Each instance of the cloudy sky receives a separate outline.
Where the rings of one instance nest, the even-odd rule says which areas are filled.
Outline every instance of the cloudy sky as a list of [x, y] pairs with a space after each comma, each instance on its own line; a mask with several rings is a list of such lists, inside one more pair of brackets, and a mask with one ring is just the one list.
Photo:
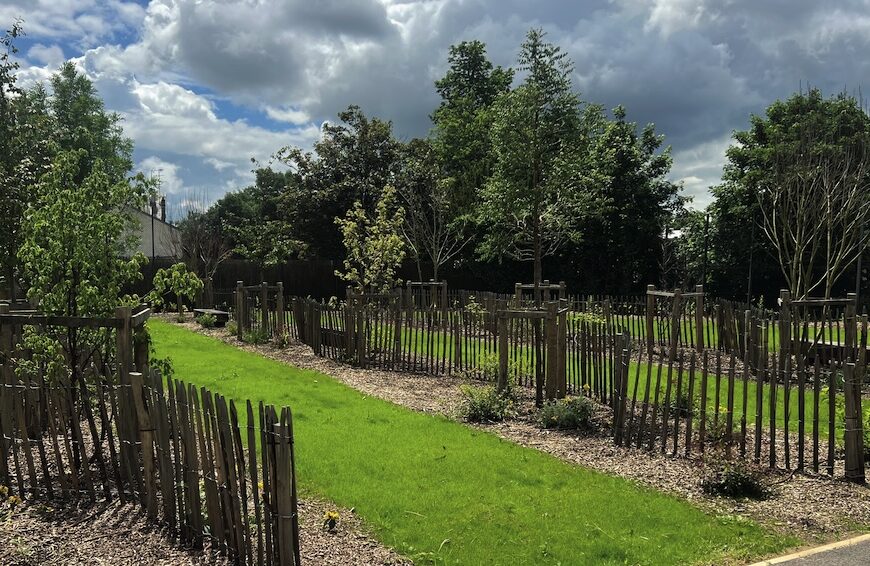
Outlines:
[[392, 120], [398, 137], [405, 139], [426, 134], [430, 126], [428, 116], [438, 101], [432, 82], [444, 74], [448, 46], [466, 39], [484, 40], [494, 63], [511, 66], [526, 30], [539, 26], [574, 59], [576, 85], [585, 100], [626, 107], [632, 121], [655, 124], [675, 153], [673, 175], [700, 206], [709, 202], [708, 187], [717, 183], [731, 131], [746, 126], [750, 113], [759, 113], [772, 101], [811, 83], [828, 93], [846, 89], [857, 92], [870, 71], [870, 1], [758, 0], [243, 0], [0, 0], [0, 24], [6, 27], [19, 17], [28, 36], [19, 42], [22, 82], [44, 80], [66, 59], [73, 59], [93, 79], [108, 108], [121, 113], [127, 134], [135, 140], [137, 169], [160, 174], [176, 214], [187, 201], [209, 202], [250, 182], [251, 157], [263, 161], [285, 144], [309, 147], [319, 134], [319, 125], [353, 102], [367, 113]]

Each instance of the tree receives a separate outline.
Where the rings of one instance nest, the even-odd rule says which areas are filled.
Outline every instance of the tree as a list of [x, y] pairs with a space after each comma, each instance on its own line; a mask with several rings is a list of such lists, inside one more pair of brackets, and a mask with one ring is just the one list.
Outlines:
[[406, 212], [402, 231], [411, 252], [417, 262], [419, 279], [423, 279], [421, 261], [423, 257], [432, 263], [433, 269], [433, 278], [438, 280], [440, 268], [458, 255], [470, 241], [466, 230], [471, 218], [467, 208], [463, 211], [452, 188], [455, 179], [444, 176], [441, 162], [432, 145], [426, 140], [415, 139], [408, 143], [404, 150], [396, 181], [397, 190]]
[[335, 218], [335, 223], [339, 226], [347, 253], [343, 271], [336, 271], [336, 275], [352, 284], [360, 291], [370, 290], [377, 293], [386, 293], [399, 284], [396, 273], [405, 256], [404, 241], [400, 231], [404, 220], [404, 210], [395, 203], [396, 198], [395, 189], [388, 185], [383, 191], [373, 216], [366, 214], [361, 202], [357, 201], [343, 218]]
[[222, 230], [233, 247], [234, 252], [256, 263], [261, 270], [281, 263], [292, 257], [304, 253], [306, 244], [296, 237], [296, 228], [283, 211], [283, 206], [287, 184], [296, 180], [291, 172], [279, 172], [266, 167], [255, 170], [255, 184], [237, 193], [231, 193], [219, 201], [209, 213], [219, 220]]
[[586, 139], [579, 146], [581, 153], [574, 162], [587, 176], [590, 201], [594, 206], [586, 217], [583, 242], [564, 253], [580, 272], [596, 273], [598, 284], [612, 293], [628, 293], [658, 279], [665, 232], [676, 213], [682, 209], [685, 199], [679, 196], [680, 187], [667, 179], [672, 161], [669, 148], [662, 148], [664, 138], [656, 133], [654, 124], [649, 124], [639, 130], [637, 123], [627, 121], [625, 108], [618, 106], [613, 111], [613, 118], [609, 119], [600, 105], [589, 105], [585, 111], [582, 131]]
[[120, 115], [113, 112], [107, 112], [91, 81], [84, 74], [79, 73], [72, 62], [66, 62], [57, 73], [51, 77], [52, 96], [49, 100], [49, 107], [56, 123], [55, 140], [59, 148], [66, 151], [81, 149], [86, 151], [85, 158], [79, 173], [82, 179], [88, 175], [97, 159], [102, 161], [102, 168], [112, 183], [124, 180], [132, 167], [133, 142], [124, 136]]
[[183, 299], [187, 298], [190, 302], [194, 300], [197, 295], [203, 288], [203, 281], [194, 273], [189, 271], [184, 263], [177, 263], [167, 269], [159, 269], [153, 277], [153, 288], [148, 297], [153, 305], [159, 307], [163, 305], [167, 295], [171, 294], [175, 296], [177, 310], [179, 317], [183, 316]]
[[443, 165], [443, 175], [450, 180], [450, 191], [455, 202], [461, 207], [470, 206], [492, 172], [493, 163], [490, 134], [492, 122], [491, 106], [499, 96], [509, 91], [513, 76], [513, 70], [493, 65], [486, 56], [486, 47], [481, 41], [466, 41], [450, 47], [448, 58], [449, 68], [444, 77], [436, 81], [435, 86], [441, 98], [441, 103], [431, 116], [434, 127], [431, 138], [433, 146]]
[[289, 147], [278, 150], [276, 157], [291, 168], [292, 181], [287, 181], [285, 194], [281, 207], [283, 218], [292, 226], [295, 237], [306, 245], [306, 249], [312, 254], [322, 258], [337, 259], [343, 257], [342, 241], [334, 223], [334, 218], [343, 216], [358, 201], [367, 214], [373, 214], [384, 187], [392, 182], [399, 155], [400, 145], [392, 136], [392, 126], [390, 122], [367, 117], [358, 106], [352, 106], [338, 115], [340, 123], [323, 125], [321, 139], [315, 144], [313, 153]]
[[[115, 308], [127, 300], [122, 295], [123, 289], [141, 276], [140, 268], [147, 259], [139, 253], [125, 260], [133, 245], [130, 217], [125, 211], [141, 206], [145, 203], [146, 188], [126, 181], [113, 182], [100, 160], [91, 161], [85, 149], [62, 152], [56, 156], [49, 172], [42, 176], [34, 189], [34, 197], [28, 208], [23, 225], [23, 243], [17, 255], [28, 290], [28, 298], [37, 304], [44, 314], [59, 316], [113, 316]], [[105, 342], [105, 333], [82, 329], [64, 329], [62, 337], [56, 330], [46, 329], [44, 336], [64, 350], [73, 386], [81, 377], [85, 366], [99, 346]], [[83, 169], [90, 172], [79, 182]]]
[[[816, 88], [769, 105], [764, 116], [752, 116], [750, 129], [734, 133], [735, 144], [728, 149], [722, 184], [713, 190], [716, 199], [710, 210], [717, 215], [717, 245], [738, 248], [753, 234], [756, 245], [752, 252], [761, 252], [775, 259], [782, 277], [794, 297], [803, 297], [819, 290], [828, 296], [865, 246], [859, 236], [870, 215], [867, 199], [867, 150], [870, 139], [870, 119], [855, 98], [844, 94], [826, 98]], [[740, 256], [726, 250], [716, 255], [731, 263], [747, 258]], [[724, 244], [719, 240], [734, 236]]]
[[585, 207], [582, 179], [575, 175], [574, 163], [579, 155], [572, 146], [579, 138], [580, 126], [579, 97], [571, 90], [572, 65], [558, 47], [544, 42], [544, 33], [539, 30], [531, 30], [522, 46], [519, 58], [520, 69], [527, 73], [525, 81], [515, 90], [500, 96], [495, 102], [492, 134], [495, 168], [483, 191], [479, 217], [488, 230], [479, 248], [483, 258], [495, 258], [507, 255], [521, 261], [534, 261], [534, 282], [542, 281], [542, 258], [553, 253], [566, 241], [577, 241], [580, 237], [575, 219], [583, 213]]
[[225, 233], [213, 210], [205, 212], [190, 211], [187, 216], [179, 223], [178, 227], [181, 231], [180, 244], [182, 255], [190, 270], [197, 274], [203, 279], [213, 277], [220, 265], [232, 255], [234, 248]]

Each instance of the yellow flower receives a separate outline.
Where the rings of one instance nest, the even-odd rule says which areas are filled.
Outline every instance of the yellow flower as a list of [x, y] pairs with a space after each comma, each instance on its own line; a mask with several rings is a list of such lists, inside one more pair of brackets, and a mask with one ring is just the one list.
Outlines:
[[15, 495], [11, 495], [7, 500], [11, 506], [13, 508], [22, 503], [23, 502], [21, 498]]
[[324, 516], [324, 520], [331, 521], [337, 521], [340, 517], [339, 513], [335, 511], [327, 511]]
[[0, 496], [5, 497], [8, 495], [8, 487], [4, 485], [0, 485]]

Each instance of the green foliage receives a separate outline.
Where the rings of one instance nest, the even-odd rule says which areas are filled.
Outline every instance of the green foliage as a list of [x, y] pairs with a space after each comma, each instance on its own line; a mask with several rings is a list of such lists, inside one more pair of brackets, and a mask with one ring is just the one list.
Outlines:
[[[862, 404], [862, 430], [864, 455], [865, 461], [870, 462], [870, 403], [865, 400]], [[839, 424], [838, 429], [845, 430], [845, 399], [842, 393], [835, 396], [835, 422]], [[829, 401], [829, 387], [825, 387], [821, 389], [821, 403], [828, 407]], [[841, 435], [836, 438], [837, 446], [843, 447], [844, 439]], [[840, 376], [840, 385], [842, 385], [842, 376]]]
[[177, 301], [176, 308], [179, 315], [183, 314], [183, 301], [185, 297], [191, 302], [203, 288], [203, 283], [196, 274], [187, 270], [187, 266], [183, 263], [177, 263], [168, 268], [159, 269], [155, 274], [153, 280], [153, 288], [147, 298], [155, 307], [163, 307], [166, 296], [170, 294], [174, 295]]
[[47, 314], [74, 316], [112, 316], [115, 307], [121, 305], [121, 292], [124, 286], [140, 277], [140, 268], [146, 259], [140, 254], [124, 259], [133, 242], [123, 234], [129, 233], [130, 219], [124, 211], [142, 202], [144, 190], [125, 181], [113, 183], [99, 161], [93, 163], [93, 170], [79, 182], [87, 155], [83, 150], [59, 153], [48, 173], [44, 175], [34, 189], [34, 199], [29, 209], [24, 226], [24, 240], [19, 252], [19, 258], [29, 288], [27, 296]]
[[461, 417], [471, 422], [486, 423], [503, 421], [513, 410], [514, 402], [510, 391], [499, 392], [495, 385], [477, 386], [463, 384], [459, 387], [463, 398], [458, 410]]
[[592, 401], [585, 396], [566, 396], [565, 398], [547, 402], [539, 409], [538, 420], [541, 427], [547, 429], [581, 429], [585, 430], [592, 428], [592, 419], [594, 408]]
[[216, 323], [216, 317], [210, 313], [206, 313], [199, 316], [195, 319], [197, 323], [204, 328], [213, 328]]
[[285, 331], [277, 338], [275, 343], [277, 347], [283, 349], [288, 347], [292, 343], [292, 339], [289, 333]]
[[770, 495], [770, 491], [763, 482], [763, 471], [757, 466], [752, 464], [741, 458], [727, 458], [722, 450], [717, 450], [707, 455], [704, 461], [704, 470], [701, 485], [703, 491], [708, 494], [736, 498], [765, 499]]
[[316, 257], [338, 259], [344, 258], [342, 234], [335, 228], [334, 219], [345, 215], [358, 202], [369, 219], [376, 214], [377, 203], [381, 201], [384, 188], [393, 183], [395, 170], [399, 157], [400, 143], [393, 138], [391, 122], [367, 117], [358, 106], [350, 106], [338, 115], [339, 121], [324, 123], [313, 153], [290, 147], [278, 151], [276, 157], [290, 168], [292, 178], [287, 180], [280, 204], [283, 217], [292, 228], [295, 238], [305, 243], [307, 251]]
[[336, 271], [336, 275], [352, 284], [359, 290], [372, 290], [376, 292], [387, 292], [400, 283], [396, 273], [405, 255], [405, 242], [400, 234], [404, 217], [404, 208], [395, 206], [395, 188], [387, 186], [378, 202], [374, 218], [369, 217], [358, 200], [344, 218], [336, 218], [335, 223], [340, 227], [347, 252], [343, 271]]
[[236, 321], [232, 320], [227, 322], [225, 328], [228, 334], [233, 336], [237, 334], [238, 330], [238, 326]]
[[573, 311], [569, 311], [568, 316], [570, 320], [576, 323], [599, 324], [604, 324], [606, 321], [605, 317], [600, 312], [594, 311], [585, 311], [581, 312]]
[[578, 149], [581, 127], [579, 98], [571, 89], [572, 65], [558, 47], [544, 42], [544, 32], [531, 29], [521, 48], [519, 67], [528, 74], [522, 85], [498, 97], [493, 106], [492, 143], [495, 168], [480, 196], [479, 220], [487, 229], [478, 250], [484, 258], [496, 259], [506, 256], [522, 261], [535, 261], [535, 281], [541, 280], [541, 261], [544, 256], [554, 254], [565, 241], [579, 241], [581, 232], [578, 222], [590, 209], [587, 168], [581, 164], [584, 153]]
[[245, 331], [242, 336], [242, 341], [249, 344], [258, 345], [267, 343], [269, 339], [268, 333], [263, 329], [252, 329], [254, 330]]

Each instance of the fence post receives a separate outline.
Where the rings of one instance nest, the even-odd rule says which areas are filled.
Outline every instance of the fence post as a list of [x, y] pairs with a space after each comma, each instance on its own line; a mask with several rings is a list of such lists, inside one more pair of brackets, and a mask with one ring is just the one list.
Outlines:
[[237, 332], [237, 337], [240, 342], [242, 340], [245, 324], [245, 322], [246, 292], [242, 281], [237, 281], [236, 288], [236, 310]]
[[505, 313], [501, 312], [497, 314], [499, 362], [499, 369], [497, 387], [499, 391], [503, 391], [507, 388], [508, 380], [508, 319]]
[[627, 408], [628, 373], [629, 347], [629, 339], [621, 333], [615, 341], [618, 347], [617, 364], [617, 371], [615, 377], [616, 384], [617, 398], [614, 409], [614, 441], [617, 446], [621, 446], [623, 442], [625, 431], [625, 420]]
[[653, 285], [647, 285], [646, 308], [646, 313], [645, 320], [646, 324], [647, 344], [648, 355], [651, 357], [654, 349], [654, 323], [655, 297], [650, 293], [656, 289]]
[[204, 284], [204, 304], [201, 306], [208, 308], [214, 308], [215, 306], [213, 284], [213, 279], [210, 277], [206, 277]]
[[294, 528], [296, 521], [296, 510], [293, 495], [294, 469], [293, 465], [291, 428], [275, 424], [274, 429], [275, 455], [275, 471], [277, 499], [276, 503], [278, 560], [279, 566], [291, 566], [298, 565], [298, 534]]
[[557, 347], [558, 353], [556, 394], [559, 399], [566, 397], [567, 391], [567, 308], [565, 311], [558, 315], [558, 326]]
[[702, 352], [704, 348], [704, 325], [705, 321], [704, 316], [704, 285], [696, 285], [695, 292], [696, 292], [695, 303], [696, 349], [698, 353]]
[[864, 449], [863, 442], [861, 395], [861, 377], [856, 370], [855, 363], [850, 361], [844, 365], [845, 429], [844, 433], [845, 457], [845, 477], [847, 481], [864, 484], [865, 480]]
[[[141, 442], [145, 498], [145, 505], [149, 519], [156, 520], [158, 515], [157, 492], [157, 485], [155, 475], [153, 440], [154, 428], [147, 408], [144, 401], [143, 392], [143, 374], [139, 372], [129, 372], [136, 421]], [[130, 418], [133, 416], [123, 415], [122, 418]]]
[[[11, 413], [12, 413], [10, 388], [5, 387], [10, 384], [12, 371], [11, 358], [13, 347], [13, 325], [0, 322], [0, 361], [0, 404], [0, 480], [5, 486], [10, 486], [10, 480], [8, 466], [8, 455], [11, 445], [8, 439], [12, 439]], [[0, 304], [0, 315], [9, 314], [11, 308], [9, 304]]]
[[545, 333], [546, 355], [546, 380], [545, 384], [546, 400], [555, 400], [557, 391], [556, 378], [558, 370], [557, 335], [557, 303], [549, 301], [546, 304]]
[[680, 325], [680, 311], [682, 296], [681, 290], [679, 288], [674, 290], [670, 326], [670, 336], [669, 361], [672, 361], [676, 359], [676, 354], [679, 342]]
[[280, 337], [285, 333], [284, 322], [284, 309], [285, 311], [284, 302], [284, 297], [283, 282], [277, 282], [276, 301], [276, 328], [278, 336]]
[[261, 331], [267, 336], [271, 336], [272, 334], [269, 322], [268, 283], [265, 281], [261, 283], [260, 293], [261, 321]]

